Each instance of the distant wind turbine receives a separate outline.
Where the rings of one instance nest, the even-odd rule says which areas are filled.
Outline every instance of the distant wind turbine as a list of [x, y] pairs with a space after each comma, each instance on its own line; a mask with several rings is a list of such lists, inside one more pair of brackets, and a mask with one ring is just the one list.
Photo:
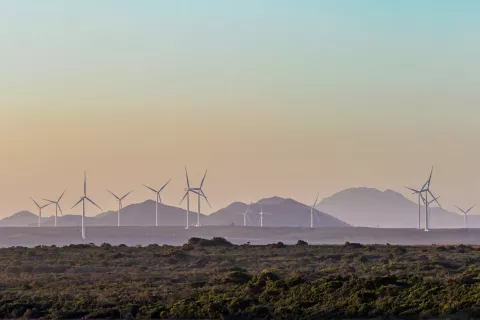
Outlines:
[[191, 192], [192, 191], [197, 194], [198, 198], [198, 205], [197, 218], [197, 222], [196, 226], [199, 227], [201, 226], [200, 221], [200, 215], [201, 209], [200, 211], [201, 201], [202, 196], [205, 199], [211, 209], [211, 206], [209, 202], [209, 201], [202, 188], [203, 188], [203, 184], [204, 184], [207, 173], [207, 171], [206, 171], [202, 180], [199, 188], [191, 188]]
[[[438, 197], [435, 197], [431, 191], [430, 188], [433, 172], [433, 167], [432, 167], [430, 175], [428, 179], [422, 187], [421, 190], [417, 190], [410, 188], [406, 187], [410, 190], [414, 192], [414, 194], [418, 194], [421, 199], [423, 200], [425, 207], [425, 227], [424, 231], [428, 232], [429, 230], [429, 207], [431, 203], [435, 202], [437, 203], [439, 207], [441, 207], [440, 203], [437, 201]], [[433, 199], [434, 200], [428, 201], [428, 198], [429, 194]], [[420, 214], [420, 204], [419, 206], [419, 216]], [[423, 196], [423, 193], [425, 193], [425, 196]]]
[[122, 201], [129, 195], [133, 192], [133, 190], [126, 194], [122, 197], [119, 197], [115, 194], [109, 190], [107, 188], [107, 190], [111, 195], [117, 199], [119, 204], [119, 208], [117, 214], [118, 225], [120, 228], [120, 218], [121, 212], [123, 208], [123, 204]]
[[464, 210], [457, 206], [455, 206], [457, 209], [461, 211], [464, 215], [464, 225], [465, 229], [468, 229], [468, 227], [467, 214], [477, 205], [473, 205], [473, 206], [468, 209], [469, 210]]
[[82, 203], [82, 239], [86, 240], [85, 233], [85, 222], [86, 208], [86, 204], [85, 202], [86, 200], [95, 206], [102, 211], [102, 209], [92, 200], [87, 196], [87, 182], [86, 173], [84, 173], [84, 195], [72, 208], [72, 209], [76, 207], [78, 204]]
[[171, 180], [170, 178], [159, 190], [156, 190], [148, 186], [144, 185], [143, 186], [148, 189], [155, 193], [156, 193], [156, 214], [155, 219], [156, 217], [155, 224], [158, 228], [158, 207], [159, 203], [162, 203], [161, 197], [161, 193]]
[[51, 203], [49, 202], [46, 204], [42, 206], [40, 206], [31, 196], [30, 198], [34, 203], [37, 206], [38, 210], [38, 227], [42, 226], [41, 225], [42, 211], [42, 209], [50, 205]]
[[317, 197], [314, 203], [310, 209], [310, 228], [314, 228], [313, 221], [314, 212], [316, 212], [316, 208], [315, 208], [317, 204], [319, 197], [319, 195], [317, 195]]
[[244, 227], [247, 226], [247, 219], [250, 224], [251, 224], [251, 221], [249, 216], [248, 214], [250, 205], [247, 205], [246, 209], [244, 213], [238, 213], [243, 216], [243, 222], [244, 220], [243, 225]]
[[[186, 176], [187, 188], [183, 191], [187, 191], [186, 192], [179, 205], [181, 205], [185, 199], [187, 199], [186, 222], [186, 228], [184, 229], [189, 229], [190, 223], [189, 223], [190, 203], [190, 194], [191, 192], [198, 195], [199, 197], [202, 196], [206, 198], [204, 195], [197, 191], [200, 188], [191, 188], [189, 181], [188, 172], [186, 166], [185, 168], [185, 172]], [[200, 200], [199, 202], [199, 208], [200, 206]], [[199, 221], [196, 222], [199, 223]], [[203, 180], [202, 183], [203, 185]]]
[[47, 200], [49, 199], [42, 199], [49, 202], [52, 204], [55, 204], [56, 211], [55, 212], [54, 226], [57, 227], [57, 223], [58, 209], [63, 217], [63, 213], [62, 210], [60, 206], [60, 202], [62, 198], [66, 191], [66, 189], [60, 196], [57, 201]]
[[263, 216], [266, 215], [274, 215], [270, 213], [263, 212], [263, 207], [264, 206], [260, 205], [261, 209], [260, 213], [258, 213], [260, 216], [260, 227], [263, 227]]

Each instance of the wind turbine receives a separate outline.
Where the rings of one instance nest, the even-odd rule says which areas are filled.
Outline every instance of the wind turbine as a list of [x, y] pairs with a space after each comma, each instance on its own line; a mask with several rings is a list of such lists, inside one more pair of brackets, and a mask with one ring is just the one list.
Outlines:
[[314, 213], [316, 210], [316, 208], [315, 208], [317, 204], [319, 197], [319, 195], [317, 195], [317, 197], [313, 205], [310, 209], [310, 228], [311, 228], [315, 227], [313, 225], [313, 217]]
[[266, 215], [274, 215], [270, 213], [263, 212], [263, 207], [264, 206], [260, 205], [261, 209], [260, 213], [258, 213], [260, 216], [260, 226], [263, 227], [263, 216]]
[[248, 214], [249, 210], [249, 206], [252, 204], [249, 205], [248, 204], [244, 213], [238, 213], [244, 217], [244, 227], [247, 226], [247, 219], [250, 224], [251, 224], [251, 222], [250, 218]]
[[60, 206], [60, 202], [62, 198], [66, 191], [67, 190], [65, 190], [58, 199], [57, 201], [47, 200], [49, 199], [42, 199], [49, 202], [51, 203], [49, 204], [55, 204], [55, 207], [56, 209], [54, 223], [55, 227], [57, 227], [57, 221], [58, 211], [59, 209], [61, 214], [63, 217], [63, 213], [62, 210]]
[[[424, 231], [428, 232], [429, 230], [429, 205], [434, 202], [435, 202], [441, 207], [440, 203], [438, 202], [438, 198], [434, 196], [430, 189], [431, 180], [432, 180], [433, 171], [433, 167], [432, 167], [430, 175], [428, 179], [419, 191], [411, 188], [406, 187], [410, 190], [419, 195], [419, 217], [420, 215], [420, 199], [422, 199], [425, 205], [425, 227]], [[428, 201], [428, 197], [429, 193], [433, 199], [432, 201]], [[423, 193], [425, 193], [425, 197], [424, 198]]]
[[464, 210], [457, 206], [455, 206], [457, 209], [461, 211], [464, 215], [464, 223], [465, 229], [468, 229], [468, 227], [467, 214], [477, 205], [473, 205], [473, 206], [468, 209], [469, 210]]
[[37, 206], [39, 214], [38, 215], [38, 227], [40, 227], [41, 223], [42, 213], [42, 209], [50, 205], [51, 203], [49, 202], [46, 204], [42, 206], [40, 206], [31, 196], [30, 198], [34, 203]]
[[161, 197], [160, 195], [164, 188], [168, 185], [171, 180], [170, 178], [159, 190], [156, 190], [148, 186], [144, 185], [143, 186], [148, 189], [155, 193], [156, 193], [156, 220], [155, 224], [158, 228], [158, 206], [159, 202], [162, 203]]
[[[191, 188], [191, 191], [197, 194], [198, 198], [198, 207], [197, 218], [197, 222], [196, 226], [198, 227], [202, 226], [200, 224], [200, 215], [201, 197], [202, 197], [205, 199], [211, 209], [211, 206], [208, 199], [202, 189], [207, 173], [208, 170], [207, 169], [202, 180], [199, 188]], [[187, 176], [188, 178], [188, 174], [187, 172]]]
[[114, 197], [118, 200], [119, 204], [118, 215], [117, 214], [118, 220], [118, 226], [120, 226], [120, 217], [121, 211], [123, 208], [122, 200], [123, 200], [129, 195], [133, 192], [133, 190], [126, 194], [122, 197], [119, 197], [109, 190], [107, 189], [108, 192]]
[[82, 239], [86, 240], [85, 233], [85, 224], [86, 204], [85, 202], [86, 200], [95, 206], [102, 211], [102, 209], [94, 202], [87, 195], [87, 182], [86, 173], [84, 173], [84, 195], [72, 208], [72, 209], [76, 207], [78, 204], [82, 203], [82, 231]]
[[[206, 198], [203, 194], [203, 192], [201, 193], [197, 191], [200, 188], [191, 188], [190, 186], [187, 168], [185, 166], [185, 168], [187, 187], [184, 191], [186, 191], [186, 192], [179, 205], [181, 205], [186, 198], [187, 200], [186, 223], [186, 228], [184, 229], [189, 229], [190, 224], [189, 223], [190, 203], [190, 192], [191, 192], [198, 195], [199, 197], [202, 196]], [[199, 201], [199, 209], [200, 207], [200, 199]], [[202, 184], [203, 186], [203, 182], [202, 180]], [[199, 221], [196, 222], [199, 223]]]

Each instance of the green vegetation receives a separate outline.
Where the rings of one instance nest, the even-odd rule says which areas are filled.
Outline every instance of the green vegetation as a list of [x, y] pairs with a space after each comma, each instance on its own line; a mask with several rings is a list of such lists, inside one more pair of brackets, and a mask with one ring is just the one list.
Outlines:
[[299, 241], [297, 245], [287, 246], [281, 243], [263, 246], [236, 246], [221, 238], [210, 240], [194, 238], [181, 247], [151, 245], [146, 247], [72, 245], [67, 247], [43, 246], [32, 248], [16, 247], [0, 249], [0, 318], [83, 318], [107, 318], [264, 319], [370, 318], [375, 317], [425, 318], [463, 313], [471, 316], [480, 315], [480, 248], [468, 246], [436, 246], [414, 247], [347, 244], [340, 246], [315, 246]]

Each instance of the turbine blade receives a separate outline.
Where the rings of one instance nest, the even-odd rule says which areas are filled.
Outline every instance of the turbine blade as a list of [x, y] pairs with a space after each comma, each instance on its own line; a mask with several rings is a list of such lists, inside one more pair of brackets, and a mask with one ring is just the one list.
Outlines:
[[86, 199], [99, 209], [102, 211], [103, 211], [103, 209], [97, 205], [94, 201], [87, 197], [86, 198]]
[[205, 194], [204, 195], [202, 191], [202, 195], [208, 204], [210, 208], [212, 208], [210, 203], [208, 199]]
[[419, 194], [421, 198], [423, 203], [426, 204], [426, 200], [422, 193], [419, 193]]
[[43, 200], [52, 203], [50, 204], [55, 204], [58, 202], [46, 199], [43, 199]]
[[432, 177], [433, 173], [433, 165], [431, 171], [428, 181], [428, 187], [430, 187]]
[[317, 197], [313, 206], [315, 209], [315, 207], [317, 203], [319, 198], [319, 194], [317, 194]]
[[52, 204], [50, 203], [48, 203], [38, 208], [42, 209], [49, 206], [50, 205]]
[[183, 201], [184, 201], [187, 196], [189, 192], [190, 191], [187, 191], [179, 204], [180, 205], [181, 205]]
[[118, 200], [120, 200], [120, 198], [112, 192], [110, 190], [106, 189], [108, 192]]
[[459, 207], [455, 205], [454, 206], [463, 213], [465, 214], [466, 212]]
[[87, 184], [86, 171], [84, 173], [84, 196], [86, 197], [87, 188]]
[[121, 198], [119, 199], [120, 201], [124, 199], [133, 192], [133, 190], [131, 191], [126, 194]]
[[186, 167], [185, 165], [185, 170], [186, 176], [187, 186], [189, 190], [190, 188], [189, 180], [188, 176], [188, 172]]
[[59, 198], [57, 202], [60, 202], [64, 195], [66, 191], [66, 189], [65, 189], [61, 196]]
[[200, 185], [200, 189], [202, 189], [204, 183], [208, 170], [206, 170], [206, 171]]
[[63, 216], [63, 212], [60, 205], [57, 203], [58, 208], [62, 216]]
[[194, 193], [200, 196], [204, 196], [202, 194], [197, 191], [195, 190], [197, 189], [189, 189], [189, 193], [190, 192]]
[[158, 191], [146, 185], [142, 185], [145, 187], [156, 193], [158, 193]]
[[163, 191], [164, 188], [170, 183], [171, 179], [169, 179], [161, 188], [158, 192], [159, 194], [162, 190]]
[[416, 193], [420, 193], [420, 191], [409, 187], [404, 187], [410, 190], [415, 194]]
[[30, 198], [35, 204], [38, 208], [41, 208], [39, 204], [31, 197]]
[[466, 211], [466, 213], [470, 212], [476, 205], [474, 205]]
[[74, 206], [73, 205], [71, 209], [75, 208], [76, 206], [82, 202], [85, 198], [86, 197], [82, 197]]
[[433, 200], [429, 203], [435, 202], [437, 203], [440, 208], [441, 206], [441, 205], [438, 201], [437, 199], [440, 197], [435, 197], [431, 191], [429, 189], [428, 192], [433, 198]]
[[420, 191], [421, 192], [427, 191], [428, 189], [427, 185], [429, 182], [429, 181], [428, 179], [422, 187]]

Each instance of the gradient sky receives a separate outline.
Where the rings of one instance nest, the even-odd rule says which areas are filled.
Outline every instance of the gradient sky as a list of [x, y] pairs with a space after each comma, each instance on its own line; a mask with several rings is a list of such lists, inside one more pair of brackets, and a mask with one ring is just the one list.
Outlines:
[[[432, 186], [448, 210], [454, 205], [469, 206], [479, 201], [480, 183], [478, 177], [480, 120], [480, 18], [480, 1], [409, 0], [399, 1], [214, 1], [121, 1], [3, 0], [0, 8], [0, 217], [25, 209], [35, 211], [28, 196], [54, 198], [67, 188], [63, 208], [69, 208], [81, 196], [83, 171], [88, 171], [90, 196], [105, 209], [115, 209], [117, 203], [106, 193], [105, 187], [122, 194], [135, 189], [128, 203], [154, 198], [141, 184], [159, 187], [169, 178], [174, 179], [163, 195], [165, 203], [178, 206], [184, 186], [183, 165], [188, 166], [193, 184], [198, 183], [205, 169], [209, 169], [205, 189], [215, 211], [235, 200], [248, 202], [275, 195], [310, 203], [317, 195], [326, 196], [348, 187], [363, 186], [397, 190], [408, 196], [403, 186], [420, 187], [433, 164], [436, 169]], [[89, 207], [88, 215], [97, 213]]]

